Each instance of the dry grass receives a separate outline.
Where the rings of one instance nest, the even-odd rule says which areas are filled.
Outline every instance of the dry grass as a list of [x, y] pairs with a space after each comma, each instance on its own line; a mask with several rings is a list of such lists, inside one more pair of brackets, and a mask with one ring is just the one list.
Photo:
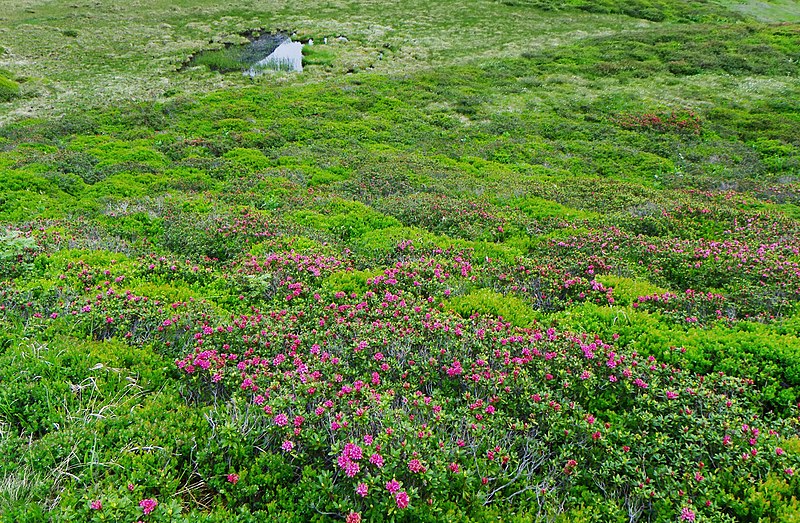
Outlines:
[[[311, 82], [323, 77], [369, 70], [390, 73], [406, 73], [424, 67], [515, 54], [532, 47], [570, 42], [588, 35], [582, 29], [591, 26], [595, 34], [636, 27], [643, 22], [623, 17], [582, 14], [576, 17], [533, 11], [523, 7], [510, 7], [491, 0], [473, 2], [417, 0], [390, 3], [378, 0], [357, 3], [327, 2], [323, 5], [277, 1], [264, 4], [240, 0], [223, 3], [202, 0], [178, 2], [151, 0], [67, 4], [0, 0], [0, 46], [7, 52], [0, 54], [0, 65], [22, 79], [22, 100], [0, 106], [0, 123], [19, 117], [60, 114], [70, 107], [88, 107], [120, 100], [158, 99], [180, 92], [203, 92], [219, 88], [249, 85], [253, 80], [235, 74], [221, 75], [199, 68], [179, 73], [175, 70], [192, 54], [210, 43], [253, 28], [295, 31], [299, 38], [313, 38], [319, 46], [328, 37], [327, 47], [335, 56], [332, 68], [308, 68], [302, 76], [282, 76], [278, 81]], [[258, 82], [276, 82], [273, 75]]]

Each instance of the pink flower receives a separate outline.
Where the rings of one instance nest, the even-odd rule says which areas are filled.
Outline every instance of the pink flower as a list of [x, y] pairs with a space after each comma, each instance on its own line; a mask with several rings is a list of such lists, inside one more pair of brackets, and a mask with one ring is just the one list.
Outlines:
[[139, 504], [143, 511], [144, 515], [148, 515], [154, 511], [158, 504], [157, 500], [152, 498], [148, 498], [140, 501]]
[[294, 443], [290, 440], [286, 440], [282, 443], [281, 448], [286, 452], [291, 452], [294, 448]]
[[392, 481], [387, 482], [385, 486], [388, 491], [392, 494], [396, 492], [400, 489], [400, 485], [398, 481], [395, 479], [390, 480]]
[[678, 397], [678, 393], [673, 391], [667, 391], [666, 393], [666, 397], [671, 400], [674, 399], [675, 399]]
[[384, 462], [383, 458], [379, 453], [375, 453], [371, 455], [369, 459], [370, 463], [371, 463], [379, 468], [383, 468]]
[[353, 461], [347, 461], [345, 468], [345, 472], [348, 477], [354, 477], [360, 471], [360, 467], [358, 463]]
[[395, 495], [396, 503], [398, 508], [403, 509], [407, 508], [409, 504], [409, 495], [404, 491], [400, 491]]
[[687, 521], [694, 522], [696, 517], [695, 513], [689, 508], [688, 507], [684, 507], [681, 512], [680, 517], [681, 521]]
[[287, 425], [288, 423], [288, 417], [285, 413], [281, 413], [277, 415], [276, 415], [274, 419], [274, 423], [277, 425], [282, 427]]
[[127, 485], [127, 489], [130, 491], [133, 491], [135, 488], [134, 484], [130, 483]]
[[460, 468], [458, 463], [452, 462], [454, 463], [450, 463], [449, 468], [453, 473], [459, 473]]
[[102, 504], [101, 500], [98, 499], [91, 502], [90, 505], [91, 509], [96, 510], [101, 510], [102, 508]]
[[424, 473], [426, 469], [421, 462], [417, 459], [413, 459], [408, 462], [408, 466], [409, 470], [413, 473]]
[[368, 493], [368, 486], [364, 483], [360, 483], [356, 488], [356, 493], [360, 495], [362, 497], [366, 497]]
[[346, 518], [346, 523], [361, 523], [361, 517], [360, 513], [350, 512]]
[[778, 455], [779, 456], [784, 454], [784, 450], [780, 447], [778, 447], [775, 449], [776, 455]]
[[363, 455], [361, 447], [355, 444], [351, 443], [347, 443], [344, 448], [342, 455], [347, 458], [353, 460], [357, 461], [361, 459]]
[[227, 475], [227, 481], [230, 483], [234, 485], [239, 481], [239, 475], [234, 473], [233, 473]]

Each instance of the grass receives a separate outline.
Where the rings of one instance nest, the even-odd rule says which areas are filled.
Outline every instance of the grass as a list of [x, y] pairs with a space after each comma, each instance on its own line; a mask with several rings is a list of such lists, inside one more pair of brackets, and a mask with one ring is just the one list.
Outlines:
[[[0, 34], [0, 45], [8, 50], [0, 59], [0, 64], [29, 79], [27, 89], [34, 97], [0, 109], [0, 118], [60, 113], [65, 107], [88, 107], [120, 100], [165, 98], [182, 91], [200, 92], [223, 87], [242, 87], [251, 80], [208, 72], [174, 73], [189, 56], [206, 47], [211, 39], [219, 41], [260, 27], [267, 31], [296, 32], [299, 39], [313, 38], [319, 47], [327, 36], [329, 52], [336, 57], [333, 68], [311, 68], [292, 82], [303, 82], [354, 71], [373, 70], [396, 73], [430, 67], [435, 64], [457, 63], [480, 58], [518, 53], [533, 46], [542, 47], [582, 37], [587, 26], [596, 34], [636, 26], [638, 20], [599, 14], [571, 17], [533, 10], [528, 6], [511, 7], [488, 0], [482, 0], [465, 10], [459, 2], [437, 2], [418, 0], [391, 5], [375, 0], [354, 6], [343, 2], [300, 6], [293, 2], [273, 2], [267, 7], [255, 7], [249, 2], [237, 1], [223, 5], [209, 1], [176, 3], [159, 0], [142, 0], [122, 5], [107, 3], [94, 7], [82, 4], [71, 7], [57, 3], [40, 4], [31, 9], [7, 0], [0, 3], [8, 30]], [[62, 36], [63, 29], [79, 32], [76, 38]], [[414, 24], [399, 24], [397, 20], [413, 20]]]
[[763, 22], [777, 23], [794, 22], [800, 21], [800, 4], [794, 0], [771, 0], [767, 1], [753, 0], [746, 1], [729, 1], [725, 2], [730, 8], [747, 16]]

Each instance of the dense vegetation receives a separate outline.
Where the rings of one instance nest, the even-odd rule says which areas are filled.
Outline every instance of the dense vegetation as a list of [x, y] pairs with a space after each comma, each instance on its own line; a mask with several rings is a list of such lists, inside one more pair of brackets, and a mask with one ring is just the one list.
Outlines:
[[[106, 99], [88, 102], [106, 72], [92, 60], [108, 52], [102, 32], [88, 37], [88, 22], [54, 6], [9, 10], [19, 40], [1, 34], [0, 109], [8, 117], [0, 132], [0, 517], [9, 522], [124, 521], [163, 522], [280, 521], [800, 521], [798, 411], [800, 377], [800, 10], [791, 1], [732, 6], [697, 0], [611, 2], [487, 0], [483, 8], [455, 0], [427, 8], [449, 13], [438, 27], [424, 17], [405, 36], [370, 25], [400, 16], [395, 2], [366, 2], [353, 23], [323, 21], [347, 14], [347, 6], [312, 6], [294, 29], [317, 44], [306, 48], [304, 74], [276, 73], [256, 80], [209, 70], [236, 52], [237, 34], [278, 24], [232, 6], [199, 9], [220, 52], [209, 63], [177, 67], [208, 44], [207, 30], [196, 46], [172, 52], [174, 70], [139, 68], [162, 49], [121, 34], [131, 52], [130, 91], [113, 84]], [[60, 38], [85, 40], [86, 78], [75, 78], [48, 63], [46, 39], [30, 44], [42, 20], [60, 29]], [[434, 28], [448, 32], [461, 20], [477, 29], [505, 22], [504, 31], [461, 43], [470, 54], [431, 36], [429, 56], [398, 43]], [[160, 73], [173, 83], [143, 101], [120, 102]], [[175, 13], [127, 14], [137, 24], [178, 25], [188, 6]], [[52, 83], [28, 76], [23, 53], [39, 54]], [[530, 40], [531, 19], [553, 23], [553, 32]], [[62, 50], [66, 66], [79, 67], [81, 58]]]

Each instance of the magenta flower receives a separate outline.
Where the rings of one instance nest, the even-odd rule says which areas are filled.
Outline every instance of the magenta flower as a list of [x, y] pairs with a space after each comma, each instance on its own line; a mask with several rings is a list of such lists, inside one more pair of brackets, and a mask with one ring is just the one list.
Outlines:
[[395, 479], [390, 480], [392, 481], [387, 482], [385, 486], [388, 491], [392, 494], [396, 492], [400, 489], [400, 485], [398, 481]]
[[408, 462], [408, 466], [409, 470], [413, 473], [424, 473], [426, 469], [421, 462], [417, 459], [413, 459]]
[[681, 512], [680, 517], [681, 521], [687, 521], [694, 522], [696, 518], [696, 516], [694, 512], [688, 507], [684, 507]]
[[276, 415], [274, 419], [274, 423], [277, 425], [282, 427], [287, 425], [288, 423], [288, 417], [285, 413], [281, 413], [277, 415]]
[[148, 498], [140, 501], [139, 504], [143, 511], [144, 515], [148, 515], [154, 511], [158, 504], [157, 500], [152, 498]]
[[344, 448], [342, 455], [351, 460], [357, 461], [361, 459], [363, 455], [361, 447], [355, 444], [351, 443], [347, 443]]
[[294, 444], [291, 440], [287, 440], [282, 443], [281, 448], [286, 452], [291, 452], [294, 448]]
[[227, 481], [230, 483], [234, 485], [239, 481], [239, 475], [234, 473], [233, 473], [227, 475]]
[[352, 512], [350, 512], [346, 518], [346, 523], [361, 523], [361, 517], [360, 513]]
[[345, 468], [345, 472], [348, 477], [354, 477], [360, 471], [360, 467], [358, 463], [353, 461], [347, 461]]
[[356, 488], [356, 493], [360, 495], [362, 497], [366, 497], [368, 493], [368, 486], [364, 483], [360, 483]]
[[371, 455], [369, 459], [370, 463], [371, 463], [379, 468], [383, 468], [384, 462], [383, 458], [379, 453], [375, 453]]
[[410, 499], [408, 494], [404, 491], [400, 491], [395, 496], [397, 507], [401, 509], [404, 509], [408, 507]]
[[102, 508], [102, 504], [101, 500], [98, 499], [91, 502], [90, 505], [91, 509], [96, 510], [101, 510]]

